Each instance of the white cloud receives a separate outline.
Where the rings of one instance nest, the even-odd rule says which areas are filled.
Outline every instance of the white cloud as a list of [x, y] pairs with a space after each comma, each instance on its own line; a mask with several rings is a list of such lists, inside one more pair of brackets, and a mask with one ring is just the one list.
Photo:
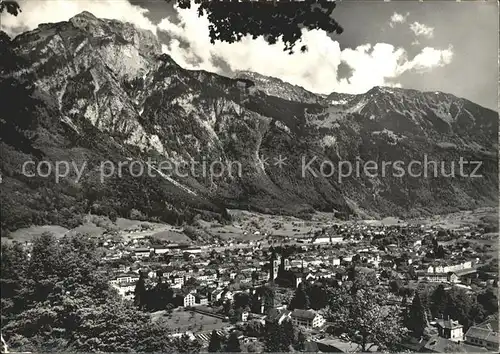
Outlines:
[[[163, 47], [163, 51], [168, 54], [183, 67], [218, 72], [223, 71], [211, 59], [215, 57], [223, 59], [233, 71], [243, 70], [254, 71], [264, 75], [272, 76], [303, 87], [311, 91], [321, 93], [329, 93], [333, 91], [351, 93], [360, 93], [365, 92], [375, 86], [401, 86], [396, 82], [398, 77], [408, 70], [429, 70], [435, 67], [448, 64], [452, 57], [451, 48], [443, 51], [432, 48], [426, 48], [412, 59], [408, 59], [405, 50], [386, 43], [368, 44], [353, 49], [347, 48], [342, 50], [337, 42], [331, 39], [324, 31], [314, 30], [303, 30], [302, 44], [307, 44], [308, 51], [304, 53], [299, 52], [291, 55], [283, 51], [283, 44], [279, 42], [271, 46], [262, 38], [253, 39], [249, 37], [244, 38], [239, 42], [231, 44], [217, 41], [213, 46], [210, 42], [208, 27], [209, 23], [206, 17], [199, 18], [194, 8], [190, 10], [178, 10], [180, 23], [174, 23], [166, 18], [158, 25], [159, 29], [167, 32], [176, 39]], [[341, 62], [347, 64], [352, 70], [350, 78], [337, 80], [337, 70]]]
[[406, 71], [409, 70], [426, 71], [431, 68], [440, 67], [451, 63], [453, 56], [453, 48], [451, 45], [448, 49], [444, 50], [439, 50], [430, 47], [426, 47], [410, 61], [406, 63], [402, 66], [402, 70]]
[[323, 91], [332, 85], [326, 85], [322, 78], [324, 75], [336, 77], [336, 71], [339, 64], [341, 51], [338, 43], [330, 39], [325, 32], [316, 30], [303, 32], [303, 43], [308, 45], [308, 52], [291, 55], [283, 51], [283, 43], [280, 41], [274, 45], [270, 45], [261, 37], [254, 40], [249, 36], [236, 43], [216, 42], [213, 46], [210, 42], [208, 27], [209, 23], [205, 17], [199, 18], [195, 10], [180, 10], [180, 24], [174, 24], [165, 18], [159, 25], [159, 28], [189, 44], [189, 46], [180, 46], [179, 40], [173, 40], [166, 51], [182, 66], [194, 69], [203, 69], [211, 71], [220, 71], [212, 62], [211, 58], [218, 57], [223, 59], [233, 71], [242, 70], [249, 70], [285, 79], [291, 83], [304, 85], [307, 81], [319, 83], [318, 89]]
[[[236, 43], [217, 42], [212, 46], [209, 36], [209, 20], [205, 17], [199, 17], [195, 9], [178, 10], [178, 24], [164, 18], [156, 28], [145, 15], [146, 10], [132, 5], [125, 0], [30, 0], [21, 2], [23, 12], [16, 17], [2, 14], [2, 28], [10, 34], [17, 34], [24, 30], [36, 28], [39, 23], [64, 21], [85, 10], [99, 17], [112, 18], [133, 23], [140, 28], [165, 31], [174, 40], [162, 46], [164, 52], [170, 54], [179, 65], [189, 69], [201, 69], [209, 71], [223, 73], [214, 58], [224, 61], [233, 71], [244, 70], [253, 71], [265, 75], [276, 77], [314, 92], [323, 93], [337, 92], [360, 93], [365, 92], [374, 86], [401, 86], [396, 80], [402, 73], [413, 70], [424, 71], [448, 64], [453, 56], [452, 48], [441, 50], [429, 47], [424, 49], [412, 59], [408, 58], [405, 50], [386, 43], [368, 44], [352, 49], [348, 48], [341, 50], [338, 42], [331, 39], [323, 30], [303, 30], [302, 42], [296, 46], [307, 44], [308, 51], [304, 53], [298, 52], [292, 55], [285, 52], [281, 41], [272, 46], [262, 38], [254, 39], [247, 37]], [[337, 79], [338, 66], [342, 63], [347, 64], [352, 70], [349, 78]]]
[[412, 22], [414, 23], [410, 24], [410, 28], [414, 33], [417, 36], [423, 36], [428, 38], [432, 38], [434, 34], [434, 28], [427, 26], [424, 24], [417, 22]]
[[354, 93], [364, 92], [370, 89], [374, 86], [385, 86], [389, 85], [386, 80], [396, 78], [399, 74], [401, 62], [405, 56], [405, 51], [401, 48], [396, 49], [393, 45], [384, 43], [377, 43], [375, 46], [367, 45], [360, 46], [355, 49], [346, 49], [341, 52], [341, 60], [351, 67], [352, 73], [348, 79], [341, 79], [336, 90], [341, 92]]
[[64, 21], [85, 10], [93, 13], [96, 17], [114, 19], [132, 23], [140, 28], [148, 29], [156, 33], [156, 26], [144, 15], [148, 11], [141, 7], [132, 5], [126, 0], [21, 0], [19, 2], [22, 12], [16, 16], [5, 13], [1, 15], [1, 29], [10, 35], [14, 36], [28, 30], [34, 29], [41, 23], [48, 23]]
[[391, 17], [390, 20], [389, 24], [391, 28], [394, 27], [395, 24], [400, 23], [404, 23], [409, 15], [408, 11], [405, 15], [400, 14], [395, 12]]

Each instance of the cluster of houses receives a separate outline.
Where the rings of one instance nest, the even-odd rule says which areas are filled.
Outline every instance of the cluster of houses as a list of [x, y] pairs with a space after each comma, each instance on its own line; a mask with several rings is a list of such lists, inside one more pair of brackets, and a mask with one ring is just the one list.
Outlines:
[[[111, 282], [119, 289], [120, 293], [130, 295], [131, 283], [135, 282], [140, 269], [149, 268], [148, 277], [154, 280], [159, 274], [175, 289], [182, 289], [188, 279], [194, 278], [199, 286], [221, 289], [235, 283], [251, 286], [258, 286], [270, 280], [276, 281], [280, 265], [286, 274], [284, 278], [295, 286], [305, 280], [309, 281], [336, 276], [339, 270], [356, 262], [380, 275], [382, 271], [387, 270], [400, 279], [409, 279], [408, 268], [415, 270], [417, 280], [426, 282], [465, 283], [476, 271], [476, 266], [480, 261], [479, 255], [475, 254], [467, 258], [462, 254], [455, 254], [440, 260], [426, 260], [427, 247], [421, 243], [427, 237], [432, 237], [437, 231], [412, 227], [407, 231], [405, 244], [387, 244], [382, 247], [371, 242], [374, 237], [389, 236], [401, 232], [400, 228], [363, 226], [356, 225], [351, 229], [347, 226], [340, 226], [334, 231], [336, 235], [332, 237], [333, 232], [327, 231], [324, 236], [312, 237], [294, 245], [300, 252], [284, 260], [277, 258], [269, 260], [269, 244], [265, 247], [261, 242], [247, 243], [247, 247], [233, 248], [217, 253], [214, 260], [214, 250], [207, 245], [193, 246], [178, 244], [155, 245], [151, 244], [147, 247], [143, 244], [131, 247], [126, 251], [134, 261], [131, 265], [135, 267], [135, 277], [130, 274], [124, 266]], [[350, 231], [352, 237], [342, 244], [335, 241], [340, 234], [344, 240]], [[162, 264], [162, 256], [171, 256], [171, 262], [167, 265]]]
[[[244, 247], [224, 247], [217, 244], [217, 250], [207, 245], [196, 246], [173, 244], [160, 245], [152, 244], [134, 244], [126, 251], [132, 258], [130, 264], [122, 265], [112, 277], [111, 283], [125, 299], [133, 300], [135, 285], [141, 272], [147, 273], [148, 282], [155, 283], [160, 278], [174, 290], [178, 306], [197, 309], [202, 312], [217, 304], [232, 301], [238, 292], [255, 293], [255, 289], [271, 282], [280, 287], [295, 288], [303, 282], [314, 282], [318, 280], [332, 278], [342, 281], [346, 268], [355, 262], [360, 270], [374, 273], [378, 277], [389, 273], [392, 278], [416, 282], [434, 282], [447, 283], [466, 287], [475, 276], [477, 265], [481, 263], [482, 255], [470, 249], [447, 249], [448, 256], [443, 259], [429, 259], [428, 254], [432, 246], [428, 240], [436, 236], [436, 229], [411, 226], [405, 229], [400, 226], [341, 225], [314, 236], [290, 243], [282, 238], [279, 245], [285, 247], [293, 245], [295, 252], [286, 257], [270, 250], [277, 242], [246, 242]], [[288, 310], [286, 304], [277, 304], [269, 308], [240, 313], [240, 320], [245, 321], [250, 317], [262, 322], [273, 321], [280, 323], [289, 319], [294, 325], [309, 329], [319, 329], [325, 326], [326, 320], [315, 310]], [[487, 347], [498, 343], [498, 334], [494, 327], [483, 324], [471, 327], [464, 335], [461, 325], [453, 321], [435, 321], [439, 332], [437, 343], [446, 339], [468, 345]], [[396, 243], [380, 243], [386, 236], [397, 239]], [[427, 349], [434, 351], [430, 343]], [[168, 262], [164, 261], [165, 256], [169, 257]]]
[[426, 271], [419, 273], [419, 278], [430, 282], [449, 283], [456, 283], [460, 282], [460, 276], [472, 273], [475, 271], [473, 267], [473, 261], [465, 261], [455, 264], [447, 264], [443, 262], [443, 264], [434, 265], [430, 265]]
[[498, 316], [493, 316], [484, 322], [471, 326], [464, 334], [464, 328], [459, 322], [452, 319], [436, 319], [433, 323], [437, 330], [438, 334], [433, 336], [424, 342], [416, 343], [410, 348], [416, 351], [425, 352], [440, 353], [453, 351], [454, 352], [469, 352], [473, 353], [484, 352], [498, 352], [499, 348], [499, 343], [500, 337], [498, 327]]

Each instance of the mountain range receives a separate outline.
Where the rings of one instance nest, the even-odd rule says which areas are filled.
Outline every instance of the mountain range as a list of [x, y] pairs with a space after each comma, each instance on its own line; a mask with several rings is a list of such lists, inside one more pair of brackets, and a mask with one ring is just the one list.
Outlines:
[[[197, 217], [228, 219], [227, 208], [236, 208], [306, 217], [315, 211], [329, 211], [342, 219], [352, 216], [379, 217], [390, 215], [410, 217], [498, 204], [498, 113], [451, 94], [376, 86], [362, 95], [339, 94], [319, 95], [278, 79], [250, 72], [237, 72], [232, 78], [205, 71], [186, 70], [161, 51], [161, 45], [152, 33], [115, 20], [100, 19], [85, 11], [65, 22], [44, 24], [11, 40], [4, 32], [0, 35], [1, 159], [1, 221], [3, 231], [34, 224], [76, 225], [85, 213], [130, 217], [131, 210], [145, 218], [180, 223]], [[334, 172], [322, 170], [322, 160], [335, 167], [340, 162], [423, 161], [424, 156], [429, 160], [447, 162], [463, 160], [481, 162], [480, 178], [438, 176], [430, 178], [387, 175], [352, 175], [339, 181]], [[241, 165], [242, 174], [215, 176], [203, 172], [199, 163], [188, 175], [142, 174], [125, 164], [106, 179], [101, 180], [102, 161], [121, 162], [140, 161], [157, 173], [159, 161], [188, 164], [192, 161], [218, 162], [224, 167], [236, 161]], [[22, 171], [23, 162], [68, 161], [75, 166], [85, 166], [81, 178], [72, 170], [57, 183], [53, 177], [28, 177]], [[312, 161], [309, 169], [318, 173], [303, 173], [304, 161]], [[275, 165], [276, 158], [287, 162]]]

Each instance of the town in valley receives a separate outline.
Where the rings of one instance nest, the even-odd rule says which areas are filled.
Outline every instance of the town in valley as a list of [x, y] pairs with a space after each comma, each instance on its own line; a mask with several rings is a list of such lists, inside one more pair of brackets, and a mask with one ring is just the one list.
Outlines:
[[[499, 338], [497, 312], [498, 269], [497, 228], [487, 221], [492, 210], [483, 210], [477, 213], [460, 212], [450, 217], [437, 217], [425, 220], [402, 221], [398, 219], [340, 221], [324, 213], [305, 221], [292, 217], [232, 211], [232, 222], [224, 224], [197, 219], [192, 225], [173, 226], [135, 220], [119, 219], [114, 223], [105, 217], [89, 216], [87, 224], [58, 235], [63, 238], [75, 233], [96, 243], [100, 261], [98, 269], [121, 299], [151, 316], [152, 322], [161, 323], [169, 337], [179, 337], [194, 343], [199, 350], [225, 350], [230, 337], [243, 352], [292, 350], [328, 352], [379, 351], [382, 344], [360, 335], [361, 327], [349, 332], [333, 308], [339, 291], [346, 291], [359, 282], [360, 288], [367, 287], [367, 296], [381, 295], [383, 300], [374, 304], [401, 316], [395, 327], [379, 314], [373, 318], [383, 329], [394, 330], [399, 350], [431, 352], [463, 351], [472, 352], [497, 350]], [[423, 319], [420, 324], [411, 311], [422, 311]], [[23, 247], [29, 254], [32, 241], [24, 241]], [[269, 327], [275, 333], [275, 337], [269, 335]]]

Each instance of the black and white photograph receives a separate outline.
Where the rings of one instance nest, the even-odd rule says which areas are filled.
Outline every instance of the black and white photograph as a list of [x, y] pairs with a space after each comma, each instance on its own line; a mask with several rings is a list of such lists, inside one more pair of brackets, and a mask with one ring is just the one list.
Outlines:
[[494, 0], [21, 0], [0, 0], [0, 119], [1, 353], [125, 353], [205, 353], [209, 352], [314, 353], [499, 353], [499, 46], [499, 2]]

